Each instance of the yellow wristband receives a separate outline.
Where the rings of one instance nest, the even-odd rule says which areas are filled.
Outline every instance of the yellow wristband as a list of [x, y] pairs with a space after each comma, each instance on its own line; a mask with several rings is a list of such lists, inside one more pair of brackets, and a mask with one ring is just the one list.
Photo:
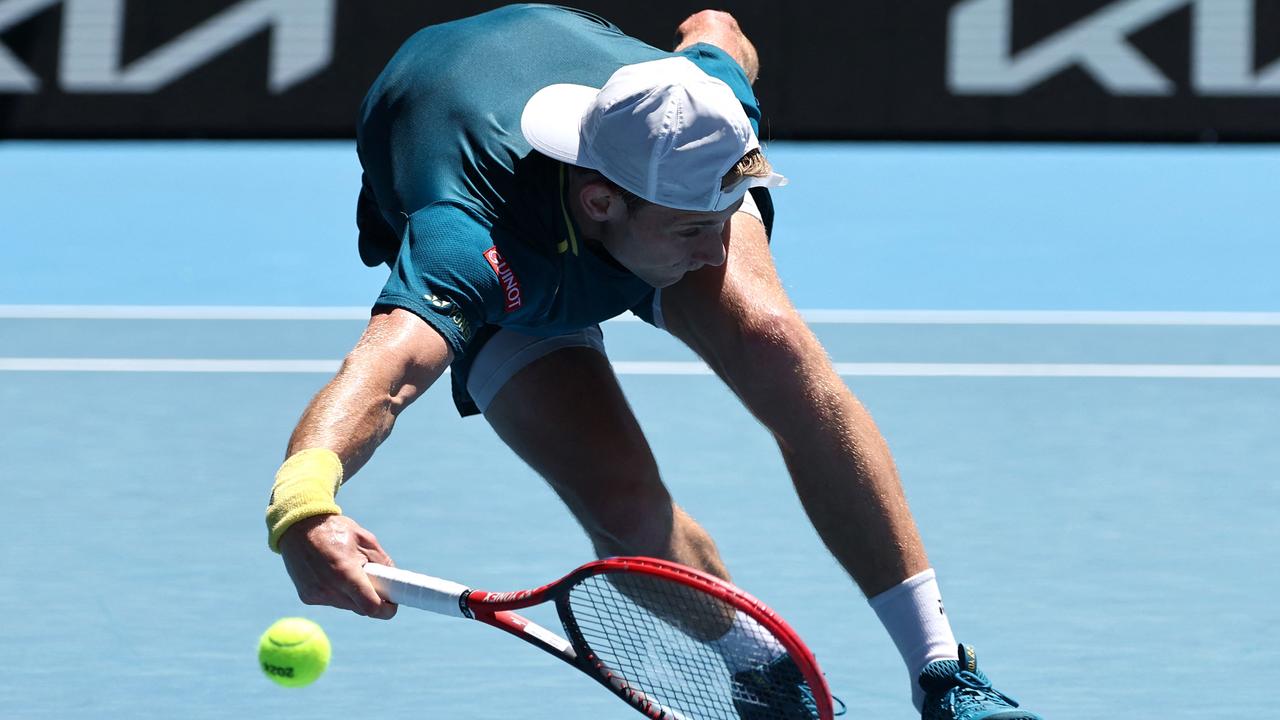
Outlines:
[[269, 532], [269, 548], [279, 553], [278, 545], [280, 538], [289, 527], [306, 518], [324, 514], [341, 514], [341, 508], [335, 503], [336, 492], [342, 481], [343, 469], [340, 458], [331, 450], [324, 448], [312, 448], [297, 452], [286, 460], [277, 472], [266, 514], [266, 522]]

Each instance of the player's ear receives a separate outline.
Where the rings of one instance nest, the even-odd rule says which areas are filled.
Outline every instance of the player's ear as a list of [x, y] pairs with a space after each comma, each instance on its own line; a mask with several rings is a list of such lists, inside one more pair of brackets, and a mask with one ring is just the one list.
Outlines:
[[578, 197], [583, 210], [591, 220], [598, 222], [606, 222], [620, 218], [626, 215], [625, 203], [620, 193], [607, 182], [591, 180], [584, 183], [580, 188]]

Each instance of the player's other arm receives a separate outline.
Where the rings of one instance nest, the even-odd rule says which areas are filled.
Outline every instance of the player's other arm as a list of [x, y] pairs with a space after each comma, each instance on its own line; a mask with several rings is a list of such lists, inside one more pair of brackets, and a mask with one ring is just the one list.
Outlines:
[[675, 42], [677, 52], [698, 43], [707, 43], [723, 50], [736, 60], [745, 72], [750, 83], [755, 83], [759, 72], [759, 61], [756, 49], [742, 31], [735, 18], [727, 12], [712, 10], [703, 10], [684, 20], [677, 28]]
[[[268, 522], [283, 515], [305, 515], [272, 533], [302, 602], [338, 607], [373, 617], [390, 618], [396, 609], [377, 595], [362, 569], [367, 560], [389, 565], [391, 561], [374, 536], [350, 518], [336, 513], [336, 506], [313, 514], [305, 509], [307, 484], [316, 476], [315, 488], [333, 487], [337, 478], [350, 478], [372, 455], [377, 446], [391, 433], [396, 417], [440, 376], [452, 360], [452, 353], [444, 339], [426, 321], [400, 308], [373, 316], [359, 342], [346, 358], [337, 374], [310, 402], [290, 438], [286, 460], [274, 490]], [[280, 478], [287, 473], [300, 477], [286, 486]], [[291, 511], [290, 493], [296, 494], [292, 504], [304, 509]]]

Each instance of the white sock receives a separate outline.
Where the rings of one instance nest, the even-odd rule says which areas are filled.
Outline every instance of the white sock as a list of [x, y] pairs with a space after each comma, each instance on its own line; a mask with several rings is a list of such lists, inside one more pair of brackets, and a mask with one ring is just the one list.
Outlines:
[[709, 643], [723, 658], [731, 673], [735, 673], [768, 663], [783, 655], [786, 651], [776, 638], [754, 619], [745, 613], [737, 612], [732, 626], [723, 636]]
[[930, 568], [904, 581], [900, 584], [870, 599], [869, 603], [875, 611], [897, 647], [907, 667], [912, 691], [912, 701], [918, 711], [922, 711], [924, 692], [918, 682], [919, 674], [927, 664], [936, 660], [957, 659], [957, 645], [944, 609], [934, 570]]

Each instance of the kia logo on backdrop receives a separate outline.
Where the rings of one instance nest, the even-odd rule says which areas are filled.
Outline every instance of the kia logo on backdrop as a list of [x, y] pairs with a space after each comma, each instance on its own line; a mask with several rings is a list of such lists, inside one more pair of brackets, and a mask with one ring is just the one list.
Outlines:
[[[1178, 90], [1174, 81], [1130, 41], [1129, 37], [1180, 10], [1191, 10], [1191, 32], [1187, 42], [1191, 69], [1190, 90], [1200, 96], [1280, 96], [1280, 58], [1258, 69], [1255, 48], [1257, 11], [1254, 0], [1125, 0], [1111, 3], [1015, 54], [1011, 49], [1015, 0], [962, 0], [951, 9], [949, 26], [948, 87], [957, 95], [1016, 95], [1069, 68], [1080, 68], [1109, 94], [1133, 96], [1170, 96]], [[1270, 35], [1280, 34], [1280, 23], [1275, 23]], [[1018, 3], [1025, 8], [1035, 3]]]
[[[762, 73], [754, 88], [763, 108], [762, 139], [1034, 140], [1280, 141], [1280, 0], [935, 0], [931, 2], [802, 0], [789, 11], [822, 15], [823, 23], [779, 23], [774, 0], [730, 0], [721, 4], [733, 13], [760, 52]], [[417, 29], [502, 6], [498, 0], [0, 0], [0, 138], [352, 138], [363, 94], [397, 48]], [[566, 0], [570, 4], [607, 17], [630, 34], [657, 47], [669, 47], [674, 29], [693, 7], [684, 0], [623, 3], [612, 0]]]
[[[127, 7], [126, 0], [1, 0], [0, 5], [0, 33], [54, 6], [61, 6], [62, 16], [57, 84], [62, 91], [72, 93], [152, 93], [260, 32], [271, 31], [271, 49], [265, 82], [272, 93], [280, 93], [323, 70], [332, 62], [335, 0], [243, 0], [127, 64], [122, 58]], [[38, 93], [42, 80], [0, 44], [0, 93]]]

